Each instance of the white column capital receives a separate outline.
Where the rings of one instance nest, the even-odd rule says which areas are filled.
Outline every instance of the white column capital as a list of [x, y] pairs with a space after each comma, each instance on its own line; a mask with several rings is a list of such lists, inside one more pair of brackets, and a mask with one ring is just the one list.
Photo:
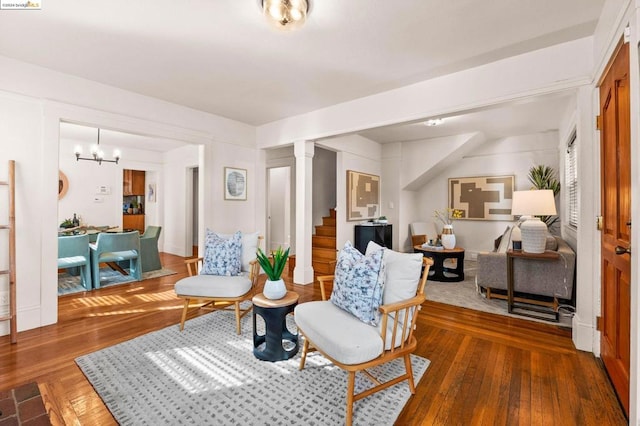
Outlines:
[[315, 145], [313, 141], [299, 140], [294, 143], [294, 154], [296, 158], [313, 158], [315, 149]]

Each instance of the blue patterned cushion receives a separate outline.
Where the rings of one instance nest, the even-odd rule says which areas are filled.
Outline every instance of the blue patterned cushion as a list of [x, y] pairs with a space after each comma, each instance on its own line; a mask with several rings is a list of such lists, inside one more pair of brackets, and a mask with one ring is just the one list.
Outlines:
[[330, 300], [337, 306], [352, 314], [365, 323], [376, 326], [381, 318], [378, 309], [382, 302], [383, 289], [384, 283], [383, 250], [378, 250], [368, 256], [362, 254], [347, 241], [344, 247], [340, 252], [335, 271], [333, 291]]
[[228, 238], [222, 237], [214, 232], [207, 229], [205, 239], [205, 250], [203, 263], [203, 267], [200, 273], [204, 275], [218, 275], [235, 276], [240, 274], [241, 270], [242, 246], [242, 236], [241, 232], [237, 232]]

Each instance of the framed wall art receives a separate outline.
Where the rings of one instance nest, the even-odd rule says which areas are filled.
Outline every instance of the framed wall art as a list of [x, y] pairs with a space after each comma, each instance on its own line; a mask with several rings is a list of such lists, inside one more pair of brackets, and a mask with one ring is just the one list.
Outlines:
[[224, 200], [247, 200], [247, 170], [243, 169], [228, 167], [224, 167]]
[[448, 182], [448, 208], [462, 211], [462, 220], [495, 220], [512, 221], [511, 208], [514, 188], [515, 176], [493, 176], [450, 178]]
[[347, 173], [347, 221], [359, 221], [378, 218], [380, 215], [380, 180], [379, 176], [348, 170]]

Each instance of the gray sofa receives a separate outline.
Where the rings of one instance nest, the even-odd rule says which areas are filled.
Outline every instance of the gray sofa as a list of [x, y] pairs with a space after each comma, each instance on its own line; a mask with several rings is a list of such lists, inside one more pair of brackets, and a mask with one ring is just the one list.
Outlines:
[[[533, 296], [544, 296], [553, 299], [557, 307], [557, 299], [571, 300], [573, 296], [576, 255], [572, 248], [560, 237], [548, 235], [546, 250], [556, 250], [560, 255], [559, 259], [550, 261], [518, 258], [514, 258], [514, 291], [524, 297]], [[486, 291], [487, 297], [505, 297], [507, 286], [507, 270], [506, 251], [509, 246], [510, 229], [508, 229], [493, 252], [480, 252], [477, 257], [477, 268], [476, 282], [478, 289]], [[495, 290], [501, 290], [496, 294]]]

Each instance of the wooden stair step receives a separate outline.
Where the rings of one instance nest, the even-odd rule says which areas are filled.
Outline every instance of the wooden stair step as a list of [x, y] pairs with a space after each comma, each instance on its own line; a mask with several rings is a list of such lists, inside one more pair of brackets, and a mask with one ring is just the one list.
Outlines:
[[331, 236], [335, 237], [336, 235], [336, 229], [335, 227], [323, 226], [316, 226], [316, 235], [321, 236]]
[[330, 248], [335, 249], [336, 247], [336, 239], [335, 237], [323, 236], [313, 235], [312, 238], [312, 247], [326, 248]]
[[330, 217], [335, 218], [336, 218], [336, 211], [335, 209], [331, 209], [329, 211], [330, 213]]
[[312, 247], [312, 260], [335, 260], [337, 256], [335, 248], [328, 248]]
[[335, 227], [336, 225], [336, 218], [334, 217], [324, 217], [322, 218], [323, 222], [323, 226], [331, 226]]

